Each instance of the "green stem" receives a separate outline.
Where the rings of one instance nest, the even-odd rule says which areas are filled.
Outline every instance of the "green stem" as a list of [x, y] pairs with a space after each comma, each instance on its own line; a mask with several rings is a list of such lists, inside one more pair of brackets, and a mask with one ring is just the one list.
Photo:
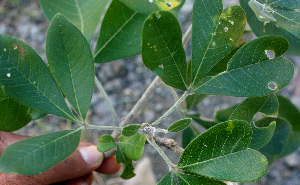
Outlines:
[[[172, 94], [175, 101], [176, 103], [179, 99], [177, 92], [174, 90], [174, 88], [165, 84], [165, 85], [167, 88], [171, 93]], [[177, 108], [180, 113], [182, 117], [185, 117], [184, 113], [180, 105], [177, 107]]]
[[108, 105], [108, 107], [111, 113], [113, 118], [113, 123], [115, 127], [118, 123], [118, 120], [117, 115], [113, 106], [112, 105], [112, 104], [107, 94], [101, 84], [97, 77], [95, 75], [95, 82], [97, 87], [100, 91], [106, 101]]
[[90, 125], [85, 125], [84, 128], [87, 129], [92, 129], [107, 130], [122, 130], [123, 127], [111, 126], [104, 126]]
[[164, 160], [168, 165], [171, 170], [174, 166], [175, 166], [166, 155], [160, 148], [153, 139], [151, 139], [147, 137], [148, 144], [149, 142], [157, 151], [162, 157]]
[[153, 123], [150, 125], [154, 127], [156, 126], [170, 114], [172, 113], [174, 109], [176, 109], [178, 105], [180, 105], [190, 93], [188, 92], [190, 91], [186, 91], [178, 100], [168, 111], [157, 120]]

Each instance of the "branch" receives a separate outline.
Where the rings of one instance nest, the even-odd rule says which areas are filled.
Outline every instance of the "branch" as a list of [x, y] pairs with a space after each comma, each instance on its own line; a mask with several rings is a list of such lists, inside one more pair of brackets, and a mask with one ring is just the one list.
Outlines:
[[167, 138], [163, 138], [156, 136], [153, 137], [153, 138], [157, 144], [165, 147], [171, 150], [176, 153], [177, 153], [181, 155], [183, 153], [184, 149], [178, 146], [176, 142], [172, 139]]
[[[121, 122], [119, 126], [122, 127], [123, 127], [129, 124], [132, 119], [136, 117], [136, 116], [139, 112], [144, 106], [145, 104], [154, 92], [161, 84], [162, 81], [161, 80], [159, 77], [156, 77], [146, 90], [142, 96], [135, 105], [132, 109], [127, 116], [123, 117]], [[121, 133], [120, 131], [114, 131], [112, 134], [112, 135], [115, 139], [119, 137]]]

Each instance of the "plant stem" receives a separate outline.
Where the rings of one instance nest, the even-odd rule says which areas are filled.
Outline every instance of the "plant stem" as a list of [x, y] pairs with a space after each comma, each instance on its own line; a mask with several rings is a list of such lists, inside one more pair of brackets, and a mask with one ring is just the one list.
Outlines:
[[177, 106], [181, 104], [190, 93], [188, 92], [190, 91], [186, 91], [174, 105], [163, 115], [157, 120], [153, 123], [150, 125], [154, 127], [158, 125], [163, 120], [171, 113], [172, 113], [173, 110], [177, 108]]
[[101, 84], [96, 75], [95, 76], [95, 82], [97, 87], [103, 96], [106, 101], [108, 105], [108, 107], [111, 113], [113, 118], [113, 123], [115, 127], [118, 123], [118, 118], [114, 108], [112, 105], [112, 104], [107, 94]]
[[123, 127], [111, 126], [104, 126], [90, 125], [85, 125], [84, 128], [87, 129], [92, 129], [107, 130], [122, 130]]
[[[165, 84], [165, 85], [167, 88], [171, 93], [172, 94], [175, 101], [176, 103], [179, 99], [179, 97], [177, 93], [174, 89], [173, 87], [172, 89], [172, 87]], [[182, 110], [180, 104], [177, 108], [180, 113], [182, 117], [186, 117], [185, 116]]]
[[182, 39], [183, 46], [185, 46], [191, 37], [192, 35], [192, 24], [191, 24], [188, 29], [184, 35]]
[[171, 170], [174, 166], [174, 165], [169, 159], [166, 155], [160, 148], [153, 139], [154, 138], [150, 138], [148, 135], [147, 139], [148, 143], [150, 143], [157, 151], [162, 157], [164, 160], [168, 165]]
[[[130, 123], [130, 122], [138, 113], [144, 106], [145, 104], [154, 92], [161, 84], [162, 81], [161, 80], [159, 77], [156, 77], [146, 90], [142, 96], [134, 106], [131, 111], [130, 111], [126, 117], [122, 118], [122, 120], [120, 124], [118, 125], [121, 127], [125, 126]], [[120, 135], [120, 131], [115, 130], [112, 134], [112, 136], [116, 139]]]

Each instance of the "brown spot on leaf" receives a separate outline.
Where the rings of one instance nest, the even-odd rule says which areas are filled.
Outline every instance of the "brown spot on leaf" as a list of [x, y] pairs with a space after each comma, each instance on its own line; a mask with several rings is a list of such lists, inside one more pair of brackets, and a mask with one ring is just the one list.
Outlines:
[[13, 44], [13, 49], [18, 49], [19, 47], [19, 45], [15, 44]]
[[19, 53], [21, 57], [25, 55], [25, 51], [22, 47], [19, 52]]

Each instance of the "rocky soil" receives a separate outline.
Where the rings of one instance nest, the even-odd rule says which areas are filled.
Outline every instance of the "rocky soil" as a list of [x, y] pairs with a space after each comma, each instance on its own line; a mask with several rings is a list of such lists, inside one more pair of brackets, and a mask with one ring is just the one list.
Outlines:
[[[141, 96], [147, 87], [155, 77], [152, 72], [145, 67], [142, 62], [141, 56], [137, 56], [104, 64], [96, 65], [96, 72], [109, 96], [115, 108], [119, 118], [126, 116], [136, 102]], [[32, 46], [46, 62], [45, 51], [45, 36], [49, 23], [41, 11], [37, 1], [23, 0], [0, 0], [0, 34], [6, 34], [11, 35], [20, 39]], [[150, 147], [146, 146], [142, 161], [137, 166], [136, 171], [138, 174], [132, 181], [124, 181], [116, 175], [107, 177], [101, 175], [96, 175], [95, 184], [155, 184], [168, 170], [167, 166], [159, 155]], [[275, 161], [270, 167], [270, 169], [266, 176], [257, 182], [246, 184], [249, 185], [258, 185], [262, 184], [269, 185], [300, 185], [300, 149], [297, 152], [283, 159]], [[133, 122], [138, 123], [151, 122], [155, 120], [164, 113], [167, 109], [173, 105], [174, 100], [167, 88], [163, 87], [157, 89], [155, 93], [137, 117]], [[49, 132], [73, 128], [73, 124], [57, 117], [49, 115], [41, 120], [33, 122], [17, 132], [18, 133], [34, 136]], [[209, 96], [193, 110], [196, 113], [201, 112], [203, 117], [209, 118], [213, 118], [215, 110], [226, 108], [242, 101], [242, 98]], [[91, 124], [100, 125], [112, 125], [112, 119], [108, 110], [105, 102], [96, 89], [95, 91], [88, 117]], [[300, 58], [289, 57], [294, 63], [296, 67], [295, 77], [291, 84], [279, 93], [283, 94], [291, 98], [296, 105], [300, 108], [300, 87], [296, 85], [299, 81], [299, 76]], [[179, 19], [184, 33], [191, 23], [192, 0], [187, 0], [179, 15]], [[88, 131], [83, 134], [83, 140], [96, 143], [101, 135], [106, 132]], [[162, 126], [166, 128], [172, 122], [180, 119], [179, 113], [174, 112], [165, 120]], [[175, 163], [179, 156], [169, 151], [164, 149], [168, 156], [174, 156], [170, 159]], [[180, 144], [180, 135], [169, 134], [161, 136], [173, 138]], [[190, 57], [190, 41], [186, 47], [188, 59]], [[226, 1], [225, 5], [235, 4], [236, 0]], [[91, 45], [93, 49], [99, 27]]]

